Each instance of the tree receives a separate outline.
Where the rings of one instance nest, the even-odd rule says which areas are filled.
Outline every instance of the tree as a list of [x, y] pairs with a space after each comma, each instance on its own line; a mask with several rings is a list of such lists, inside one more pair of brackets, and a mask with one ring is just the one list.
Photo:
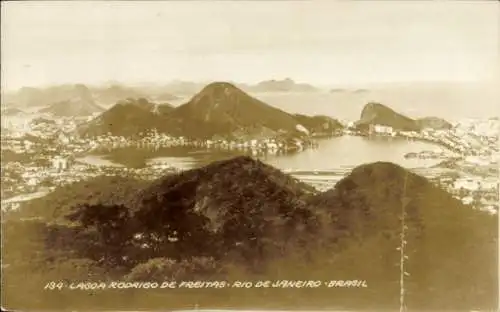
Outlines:
[[135, 232], [135, 227], [130, 216], [129, 210], [125, 207], [121, 205], [108, 205], [98, 204], [94, 205], [84, 204], [76, 207], [75, 211], [66, 217], [71, 221], [76, 222], [77, 226], [75, 230], [77, 236], [82, 237], [93, 238], [93, 248], [83, 250], [86, 256], [99, 262], [107, 266], [117, 266], [126, 264], [128, 259], [124, 257], [126, 248], [131, 246], [133, 236]]

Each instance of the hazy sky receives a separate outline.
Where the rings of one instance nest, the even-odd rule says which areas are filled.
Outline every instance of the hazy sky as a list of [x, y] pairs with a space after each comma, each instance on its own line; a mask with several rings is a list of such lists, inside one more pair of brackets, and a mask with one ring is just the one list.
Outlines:
[[230, 80], [244, 82], [290, 77], [296, 80], [325, 85], [378, 82], [491, 80], [500, 68], [499, 53], [499, 4], [494, 1], [409, 1], [404, 3], [375, 1], [269, 1], [101, 2], [60, 2], [2, 2], [2, 87], [10, 88], [68, 82], [97, 83], [112, 80], [127, 82], [167, 82], [174, 79], [187, 80]]

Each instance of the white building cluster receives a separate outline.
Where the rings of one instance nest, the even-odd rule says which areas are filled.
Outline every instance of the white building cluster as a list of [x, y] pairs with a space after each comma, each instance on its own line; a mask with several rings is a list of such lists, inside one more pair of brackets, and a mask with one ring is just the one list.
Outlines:
[[369, 129], [369, 133], [374, 133], [378, 134], [395, 136], [396, 133], [395, 132], [393, 128], [394, 127], [383, 125], [377, 124], [371, 125], [373, 124], [370, 124]]

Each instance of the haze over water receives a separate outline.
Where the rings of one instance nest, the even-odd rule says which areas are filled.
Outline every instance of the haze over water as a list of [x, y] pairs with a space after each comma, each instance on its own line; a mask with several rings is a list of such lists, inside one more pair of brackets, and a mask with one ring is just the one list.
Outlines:
[[500, 88], [490, 85], [469, 83], [456, 84], [436, 83], [430, 83], [422, 84], [416, 83], [403, 86], [389, 84], [383, 87], [367, 88], [360, 92], [355, 92], [356, 89], [345, 89], [341, 91], [330, 92], [298, 93], [268, 93], [252, 94], [257, 98], [269, 104], [289, 112], [305, 114], [315, 114], [326, 115], [345, 120], [358, 120], [363, 108], [367, 103], [372, 101], [381, 103], [390, 107], [396, 111], [411, 118], [419, 118], [431, 116], [442, 118], [451, 122], [463, 119], [471, 118], [486, 119], [500, 116]]

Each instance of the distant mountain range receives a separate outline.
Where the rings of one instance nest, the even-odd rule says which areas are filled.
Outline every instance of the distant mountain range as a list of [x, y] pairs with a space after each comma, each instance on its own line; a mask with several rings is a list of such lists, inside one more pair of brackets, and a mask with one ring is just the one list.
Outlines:
[[[108, 106], [129, 98], [146, 98], [149, 100], [160, 102], [166, 102], [178, 100], [178, 97], [163, 90], [152, 90], [132, 87], [116, 84], [95, 87], [82, 84], [76, 84], [74, 85], [61, 85], [45, 88], [21, 88], [18, 92], [5, 94], [3, 101], [5, 105], [12, 107], [45, 107], [49, 111], [54, 110], [63, 114], [56, 114], [62, 116], [70, 116], [73, 112], [78, 117], [80, 112], [85, 115], [89, 112], [96, 112], [97, 106]], [[52, 109], [47, 107], [56, 105], [56, 108]], [[72, 107], [64, 108], [65, 105]]]
[[180, 98], [170, 92], [161, 89], [142, 87], [131, 87], [123, 85], [117, 84], [112, 84], [112, 85], [105, 87], [92, 88], [93, 92], [95, 98], [98, 103], [102, 103], [106, 105], [110, 105], [126, 99], [133, 98], [144, 98], [150, 101], [159, 102], [169, 102], [174, 101]]
[[85, 101], [81, 99], [77, 99], [75, 100], [70, 100], [58, 102], [54, 103], [47, 107], [39, 110], [40, 113], [46, 113], [51, 115], [55, 117], [72, 117], [89, 116], [95, 113], [103, 112], [104, 108], [96, 104], [92, 101]]
[[128, 98], [136, 98], [143, 97], [146, 95], [138, 89], [130, 87], [116, 84], [112, 84], [112, 85], [104, 87], [96, 88], [93, 91], [96, 101], [100, 103], [111, 104], [124, 100]]
[[230, 138], [247, 138], [269, 137], [283, 135], [304, 135], [304, 131], [299, 127], [302, 122], [307, 130], [332, 130], [340, 124], [335, 120], [324, 116], [311, 118], [303, 115], [293, 115], [269, 105], [249, 95], [231, 83], [223, 82], [215, 82], [206, 86], [186, 103], [174, 108], [168, 105], [157, 106], [161, 109], [157, 112], [150, 107], [133, 103], [122, 103], [114, 106], [95, 120], [83, 126], [81, 133], [85, 135], [109, 133], [116, 135], [136, 135], [142, 132], [156, 128], [159, 131], [178, 136], [207, 139], [217, 137]]
[[[299, 136], [317, 133], [330, 133], [344, 127], [339, 121], [327, 116], [309, 116], [301, 114], [291, 114], [267, 104], [248, 94], [230, 82], [215, 82], [209, 84], [185, 103], [176, 107], [168, 104], [158, 105], [151, 102], [144, 98], [134, 99], [117, 104], [89, 123], [81, 126], [80, 133], [91, 136], [110, 133], [114, 135], [135, 136], [153, 129], [176, 136], [183, 136], [196, 139], [231, 138], [261, 138], [281, 136]], [[397, 112], [382, 103], [369, 102], [362, 110], [360, 118], [355, 124], [358, 129], [367, 129], [369, 125], [381, 125], [390, 126], [395, 130], [418, 131], [426, 128], [439, 129], [448, 129], [452, 127], [450, 123], [440, 118], [432, 117], [413, 119]]]
[[[444, 82], [422, 83], [400, 83], [339, 85], [331, 88], [326, 86], [313, 86], [318, 92], [308, 92], [311, 88], [290, 79], [275, 79], [253, 84], [233, 82], [231, 83], [251, 95], [257, 94], [260, 99], [286, 110], [288, 101], [297, 113], [307, 114], [309, 106], [319, 113], [329, 115], [330, 106], [339, 110], [338, 117], [345, 119], [355, 119], [354, 111], [361, 109], [360, 104], [372, 101], [380, 103], [390, 103], [391, 107], [398, 111], [411, 110], [415, 118], [430, 116], [438, 116], [442, 118], [450, 118], [454, 120], [462, 118], [478, 118], [489, 117], [497, 115], [495, 108], [498, 103], [499, 92], [496, 85], [483, 83], [448, 83]], [[209, 82], [177, 81], [166, 83], [123, 84], [118, 82], [110, 82], [106, 84], [93, 86], [87, 85], [96, 104], [107, 108], [126, 98], [138, 98], [143, 97], [155, 103], [167, 102], [176, 106], [187, 101], [187, 97], [191, 97], [202, 90]], [[2, 89], [2, 105], [23, 109], [33, 107], [41, 107], [75, 98], [74, 91], [74, 85], [69, 84], [42, 88], [25, 87], [15, 92], [6, 92]], [[288, 96], [294, 96], [295, 91], [302, 93], [295, 98], [284, 98]], [[308, 105], [296, 102], [298, 98], [305, 99], [300, 102], [312, 102]], [[478, 102], [481, 109], [475, 110], [471, 108]], [[453, 110], [446, 109], [453, 106]]]
[[22, 88], [16, 93], [5, 94], [4, 101], [6, 105], [13, 105], [17, 107], [28, 107], [45, 106], [64, 101], [71, 101], [77, 99], [88, 101], [92, 99], [92, 94], [90, 90], [86, 85], [80, 84], [68, 85], [61, 85], [45, 88], [38, 88], [26, 87]]
[[359, 120], [355, 124], [357, 128], [365, 129], [370, 125], [377, 125], [391, 126], [394, 130], [413, 131], [419, 131], [425, 128], [442, 129], [448, 129], [452, 127], [450, 123], [442, 119], [435, 117], [427, 117], [419, 119], [412, 119], [397, 112], [385, 105], [379, 103], [371, 102], [364, 106]]
[[286, 78], [282, 80], [269, 80], [260, 82], [254, 85], [241, 85], [241, 88], [249, 92], [314, 92], [319, 91], [319, 89], [310, 84], [304, 83], [297, 83], [293, 80], [289, 78]]
[[103, 112], [105, 109], [95, 103], [91, 90], [87, 86], [83, 85], [75, 85], [72, 91], [73, 98], [67, 100], [56, 102], [38, 111], [42, 113], [47, 113], [52, 115], [56, 117], [66, 117], [89, 116], [95, 113]]
[[[267, 80], [259, 82], [255, 84], [233, 82], [229, 82], [232, 84], [246, 92], [254, 93], [277, 92], [313, 92], [320, 91], [320, 89], [310, 84], [304, 83], [298, 83], [289, 78], [287, 78], [280, 80]], [[206, 85], [206, 83], [200, 83], [184, 81], [174, 81], [161, 87], [162, 89], [170, 93], [182, 95], [192, 95], [201, 91]]]
[[[304, 126], [308, 132], [318, 132], [334, 130], [343, 126], [336, 120], [325, 116], [315, 116], [311, 118], [302, 114], [293, 115], [260, 101], [242, 90], [254, 90], [250, 92], [287, 92], [300, 89], [302, 92], [315, 90], [311, 86], [297, 83], [290, 79], [265, 81], [253, 86], [221, 82], [211, 83], [205, 86], [187, 102], [177, 107], [168, 104], [169, 100], [177, 102], [180, 98], [172, 94], [173, 91], [182, 93], [180, 89], [186, 87], [184, 91], [192, 91], [200, 88], [199, 84], [187, 82], [176, 82], [169, 85], [178, 87], [178, 90], [157, 90], [147, 97], [139, 88], [132, 88], [115, 84], [106, 87], [90, 88], [84, 85], [64, 85], [45, 89], [23, 88], [17, 93], [17, 99], [25, 106], [45, 104], [49, 99], [66, 99], [48, 104], [38, 111], [58, 117], [87, 116], [104, 111], [103, 107], [97, 103], [112, 101], [123, 104], [126, 99], [141, 99], [153, 105], [155, 109], [142, 107], [141, 105], [127, 105], [116, 108], [112, 107], [96, 120], [81, 127], [83, 134], [89, 135], [109, 133], [120, 135], [134, 135], [156, 128], [160, 131], [174, 135], [195, 138], [232, 137], [246, 138], [268, 137], [283, 134], [301, 135], [298, 125]], [[366, 128], [370, 123], [390, 126], [397, 130], [405, 130], [418, 131], [425, 128], [448, 129], [453, 126], [445, 120], [434, 117], [413, 119], [397, 112], [382, 103], [370, 102], [362, 109], [360, 118], [356, 123], [357, 128]], [[13, 106], [3, 110], [3, 115], [12, 116], [20, 113], [19, 108]], [[353, 89], [355, 93], [370, 92], [366, 89]], [[344, 92], [344, 89], [335, 89], [335, 92]], [[131, 117], [124, 119], [124, 114]], [[165, 103], [160, 105], [152, 103]]]
[[[359, 166], [328, 191], [321, 193], [270, 166], [248, 157], [238, 157], [216, 162], [204, 167], [166, 176], [152, 182], [125, 181], [117, 183], [104, 179], [82, 182], [57, 190], [42, 199], [35, 200], [9, 215], [7, 221], [36, 216], [48, 224], [59, 224], [59, 228], [50, 227], [50, 245], [31, 243], [26, 251], [33, 255], [31, 262], [45, 253], [66, 262], [68, 258], [83, 260], [93, 265], [81, 269], [82, 278], [99, 266], [111, 271], [97, 275], [102, 280], [104, 274], [122, 274], [133, 280], [162, 280], [173, 275], [181, 279], [191, 279], [200, 275], [208, 279], [235, 275], [241, 280], [253, 280], [256, 276], [280, 279], [354, 279], [367, 280], [368, 288], [349, 292], [333, 289], [308, 293], [316, 300], [331, 300], [332, 293], [337, 294], [336, 303], [346, 309], [395, 309], [399, 307], [400, 277], [404, 277], [406, 308], [417, 310], [433, 310], [492, 309], [497, 303], [498, 219], [464, 205], [426, 179], [392, 163], [378, 162]], [[25, 230], [18, 230], [12, 225], [5, 229], [5, 251], [22, 246], [21, 242], [32, 241]], [[245, 299], [256, 305], [277, 296], [249, 289], [245, 293]], [[26, 263], [15, 258], [18, 253], [6, 252], [3, 261], [14, 266]], [[400, 270], [401, 246], [404, 252], [405, 272]], [[298, 305], [289, 298], [280, 297], [283, 305]], [[72, 225], [66, 228], [60, 220], [71, 219]], [[211, 304], [222, 304], [222, 299]], [[244, 304], [234, 300], [233, 305]], [[39, 225], [38, 235], [43, 235]], [[28, 266], [23, 266], [23, 275]]]
[[[70, 101], [81, 96], [84, 89], [88, 92], [96, 104], [107, 106], [122, 100], [129, 98], [146, 98], [149, 100], [157, 102], [169, 102], [178, 100], [186, 96], [190, 96], [201, 91], [205, 87], [206, 83], [186, 81], [174, 81], [167, 84], [159, 85], [129, 86], [117, 83], [112, 83], [102, 86], [92, 86], [81, 84], [66, 84], [53, 86], [44, 88], [24, 87], [15, 92], [11, 92], [3, 94], [3, 103], [10, 106], [25, 107], [47, 106], [59, 102]], [[316, 91], [320, 90], [310, 84], [302, 83], [297, 83], [289, 78], [281, 80], [269, 80], [254, 84], [233, 83], [247, 92], [308, 92]]]

